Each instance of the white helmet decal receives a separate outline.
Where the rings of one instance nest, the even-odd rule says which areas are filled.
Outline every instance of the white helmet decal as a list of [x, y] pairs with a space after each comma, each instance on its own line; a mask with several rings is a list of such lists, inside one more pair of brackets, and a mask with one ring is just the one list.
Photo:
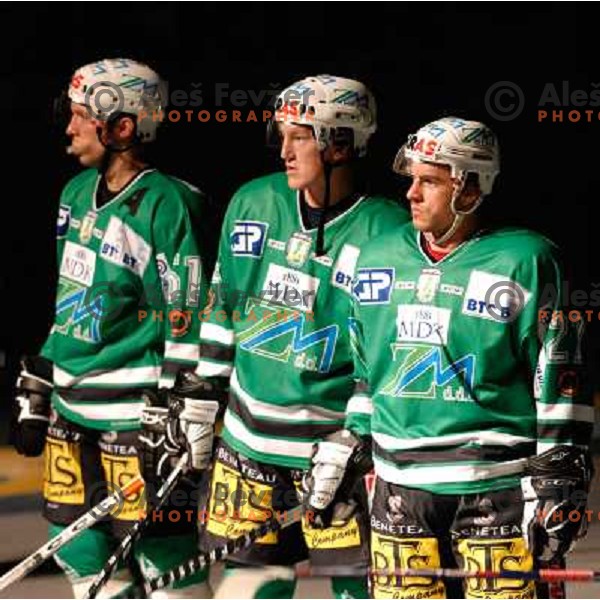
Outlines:
[[364, 85], [358, 81], [330, 75], [319, 75], [314, 77], [308, 77], [289, 86], [277, 97], [275, 105], [275, 121], [311, 126], [321, 149], [325, 149], [337, 131], [346, 129], [352, 132], [352, 145], [358, 156], [365, 156], [369, 138], [376, 130], [376, 107], [374, 97]]
[[162, 81], [156, 72], [146, 65], [129, 59], [118, 58], [116, 59], [106, 59], [80, 67], [74, 74], [69, 85], [68, 96], [71, 101], [85, 106], [93, 117], [100, 120], [107, 120], [115, 115], [124, 113], [137, 116], [137, 133], [141, 142], [149, 142], [154, 140], [161, 121], [155, 114], [166, 105], [166, 83]]
[[483, 122], [469, 121], [453, 117], [447, 117], [430, 123], [418, 130], [399, 151], [394, 162], [394, 171], [403, 174], [410, 174], [410, 162], [415, 161], [449, 166], [452, 171], [452, 176], [462, 180], [470, 172], [478, 175], [481, 192], [485, 196], [491, 193], [494, 181], [500, 170], [499, 146], [495, 135]]

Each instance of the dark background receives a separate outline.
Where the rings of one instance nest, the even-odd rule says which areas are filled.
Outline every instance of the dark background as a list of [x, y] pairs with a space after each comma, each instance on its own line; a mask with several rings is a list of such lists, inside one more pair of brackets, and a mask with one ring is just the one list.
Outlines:
[[[590, 90], [600, 78], [597, 23], [589, 4], [565, 3], [343, 3], [84, 3], [3, 3], [0, 8], [0, 104], [2, 152], [2, 334], [3, 367], [2, 421], [9, 403], [8, 385], [20, 354], [37, 351], [46, 334], [51, 319], [55, 278], [53, 236], [59, 191], [79, 166], [64, 153], [64, 139], [52, 123], [51, 100], [64, 90], [75, 67], [106, 57], [126, 56], [150, 63], [175, 89], [192, 90], [191, 83], [203, 83], [203, 108], [214, 113], [214, 83], [227, 81], [231, 88], [259, 90], [282, 87], [309, 74], [329, 73], [360, 79], [378, 98], [379, 130], [372, 144], [371, 165], [376, 189], [398, 197], [404, 192], [390, 170], [393, 155], [408, 133], [439, 116], [451, 114], [486, 121], [499, 135], [502, 151], [502, 170], [494, 195], [485, 202], [498, 218], [541, 231], [562, 246], [575, 286], [589, 292], [600, 277], [595, 251], [597, 231], [593, 212], [598, 199], [600, 121], [573, 123], [537, 122], [537, 106], [545, 83], [569, 81], [572, 89]], [[213, 196], [211, 216], [217, 224], [232, 192], [244, 181], [280, 167], [265, 148], [263, 123], [219, 123], [174, 123], [159, 132], [156, 165], [197, 185]], [[515, 120], [500, 122], [489, 116], [484, 105], [485, 92], [493, 83], [505, 80], [516, 82], [525, 94], [525, 109]], [[596, 348], [599, 328], [597, 320], [590, 329]]]

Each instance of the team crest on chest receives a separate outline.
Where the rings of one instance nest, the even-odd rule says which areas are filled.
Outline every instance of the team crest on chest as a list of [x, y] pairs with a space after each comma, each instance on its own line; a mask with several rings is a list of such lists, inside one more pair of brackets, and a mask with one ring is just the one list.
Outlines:
[[289, 265], [298, 268], [303, 266], [309, 257], [312, 245], [312, 239], [309, 235], [296, 231], [288, 241], [286, 247], [286, 259]]
[[97, 213], [90, 209], [83, 219], [80, 230], [79, 234], [79, 238], [81, 243], [86, 244], [92, 239], [93, 232], [97, 217]]
[[433, 301], [440, 285], [441, 271], [436, 269], [423, 269], [420, 274], [417, 284], [416, 296], [418, 301], [422, 303], [429, 303]]

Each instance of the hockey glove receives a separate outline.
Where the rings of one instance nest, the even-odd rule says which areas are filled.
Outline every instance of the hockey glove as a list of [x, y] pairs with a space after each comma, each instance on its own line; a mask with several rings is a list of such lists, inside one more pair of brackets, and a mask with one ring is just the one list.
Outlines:
[[43, 452], [50, 415], [51, 397], [53, 386], [53, 364], [46, 358], [39, 356], [23, 357], [21, 362], [22, 368], [16, 384], [15, 402], [13, 406], [14, 420], [14, 425], [11, 432], [11, 441], [18, 453], [30, 457], [39, 456]]
[[219, 401], [198, 398], [207, 393], [207, 383], [192, 373], [183, 371], [178, 374], [174, 387], [168, 390], [163, 388], [157, 393], [147, 393], [148, 402], [142, 413], [142, 431], [140, 441], [144, 477], [165, 479], [180, 456], [188, 451], [188, 471], [194, 473], [203, 472], [209, 465], [213, 448], [215, 422], [219, 408]]
[[590, 453], [575, 446], [559, 445], [539, 455], [531, 457], [528, 461], [521, 483], [525, 503], [524, 512], [523, 531], [528, 547], [541, 562], [551, 564], [560, 559], [574, 547], [576, 541], [584, 537], [588, 527], [588, 516], [586, 512], [587, 499], [593, 471]]
[[138, 451], [143, 478], [147, 484], [154, 483], [161, 484], [168, 476], [172, 468], [171, 457], [176, 457], [179, 451], [179, 447], [175, 445], [169, 445], [166, 434], [169, 417], [169, 390], [162, 388], [157, 391], [146, 391], [144, 395], [145, 405], [142, 411], [141, 420], [142, 429], [138, 437], [139, 444]]
[[313, 447], [312, 468], [304, 476], [301, 489], [301, 495], [306, 514], [313, 528], [321, 529], [330, 527], [333, 521], [349, 521], [356, 508], [356, 502], [351, 496], [356, 485], [372, 468], [372, 460], [370, 443], [361, 439], [348, 430], [342, 430], [329, 435]]

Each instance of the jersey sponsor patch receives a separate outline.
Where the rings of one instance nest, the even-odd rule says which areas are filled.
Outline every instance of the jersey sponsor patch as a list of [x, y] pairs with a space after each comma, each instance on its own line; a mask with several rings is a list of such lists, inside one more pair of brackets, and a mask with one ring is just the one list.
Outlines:
[[43, 489], [44, 498], [49, 502], [53, 502], [61, 504], [82, 505], [85, 499], [84, 486], [81, 465], [81, 447], [78, 443], [59, 439], [48, 435], [44, 454], [45, 466], [45, 471]]
[[[121, 489], [131, 481], [140, 475], [139, 462], [134, 448], [132, 448], [133, 452], [128, 455], [109, 452], [102, 450], [100, 454], [103, 470], [110, 489]], [[125, 499], [119, 510], [112, 514], [115, 519], [126, 521], [135, 521], [139, 520], [141, 512], [145, 510], [145, 503], [143, 489]]]
[[386, 304], [390, 302], [391, 294], [395, 276], [395, 270], [392, 266], [382, 268], [366, 268], [358, 269], [357, 276], [353, 288], [353, 292], [360, 304]]
[[312, 239], [310, 235], [300, 232], [295, 232], [288, 241], [286, 247], [286, 259], [289, 265], [296, 268], [301, 268], [307, 261], [311, 251], [312, 243]]
[[[462, 556], [465, 563], [465, 569], [472, 571], [499, 571], [504, 570], [521, 571], [530, 571], [533, 567], [533, 558], [525, 544], [525, 540], [521, 537], [516, 538], [484, 539], [475, 538], [471, 539], [461, 539], [458, 544], [458, 551]], [[486, 578], [477, 579], [470, 578], [466, 580], [466, 593], [469, 598], [535, 598], [535, 587], [532, 581], [514, 579]]]
[[452, 295], [458, 296], [462, 296], [464, 292], [464, 287], [451, 284], [440, 284], [440, 292]]
[[[228, 539], [234, 539], [254, 529], [273, 515], [272, 500], [274, 486], [256, 481], [246, 481], [235, 467], [217, 460], [214, 468], [211, 485], [211, 495], [208, 507], [208, 519], [207, 530], [213, 534]], [[257, 539], [256, 544], [275, 544], [278, 540], [277, 532], [272, 532], [261, 538]]]
[[297, 270], [292, 269], [271, 263], [268, 269], [261, 294], [263, 300], [269, 303], [276, 304], [299, 310], [305, 312], [312, 311], [320, 283], [320, 279]]
[[90, 249], [70, 241], [66, 241], [65, 244], [60, 269], [60, 275], [70, 280], [81, 284], [87, 287], [92, 285], [94, 278], [96, 259], [96, 254]]
[[70, 225], [71, 215], [71, 207], [66, 205], [60, 205], [59, 210], [57, 221], [57, 229], [56, 234], [58, 238], [62, 238], [66, 235]]
[[474, 354], [468, 354], [452, 360], [445, 355], [440, 346], [433, 347], [428, 345], [403, 343], [397, 343], [392, 345], [392, 359], [394, 364], [399, 366], [387, 383], [382, 387], [381, 394], [390, 396], [420, 399], [430, 399], [441, 398], [446, 401], [458, 402], [473, 401], [472, 393], [475, 376], [476, 361]]
[[152, 252], [152, 247], [137, 233], [129, 226], [116, 216], [111, 216], [108, 227], [105, 233], [100, 246], [100, 256], [105, 260], [119, 266], [124, 267], [142, 277], [150, 259]]
[[340, 252], [333, 269], [331, 282], [333, 286], [337, 287], [351, 293], [352, 280], [353, 280], [360, 251], [358, 247], [350, 244], [344, 244]]
[[282, 241], [273, 239], [269, 239], [267, 243], [269, 248], [271, 248], [280, 251], [285, 251], [286, 247], [286, 244]]
[[[445, 585], [441, 580], [430, 577], [408, 577], [392, 574], [395, 571], [411, 568], [435, 568], [440, 566], [440, 558], [437, 539], [432, 537], [402, 538], [382, 535], [372, 531], [371, 538], [371, 566], [377, 571], [381, 571], [382, 575], [376, 575], [373, 579], [374, 597], [381, 598], [445, 598]], [[390, 574], [384, 574], [387, 570]]]
[[419, 305], [399, 305], [397, 308], [397, 338], [399, 342], [422, 342], [436, 345], [447, 344], [451, 313], [450, 309], [433, 306]]
[[437, 269], [423, 269], [420, 274], [417, 284], [416, 293], [416, 297], [419, 302], [425, 303], [429, 303], [433, 301], [440, 285], [441, 275], [441, 271]]
[[283, 363], [290, 363], [299, 370], [308, 371], [328, 372], [332, 365], [340, 327], [335, 323], [319, 329], [312, 328], [312, 315], [286, 309], [272, 308], [251, 299], [248, 303], [244, 319], [249, 325], [246, 329], [235, 335], [241, 349]]
[[320, 256], [313, 256], [312, 255], [311, 260], [325, 267], [329, 268], [332, 266], [333, 262], [332, 258], [328, 256], [324, 255]]
[[79, 235], [79, 239], [82, 244], [87, 244], [91, 239], [93, 231], [97, 218], [97, 214], [94, 210], [90, 210], [83, 219], [81, 226]]
[[526, 290], [520, 285], [506, 276], [499, 275], [477, 270], [473, 270], [470, 275], [463, 302], [462, 313], [471, 316], [506, 323], [513, 321], [518, 315], [531, 296], [530, 292]]
[[233, 230], [230, 235], [230, 245], [233, 256], [246, 256], [255, 258], [260, 257], [263, 253], [268, 227], [267, 223], [255, 221], [236, 221]]
[[357, 547], [361, 546], [361, 538], [359, 525], [355, 516], [347, 522], [333, 522], [331, 526], [326, 529], [319, 529], [311, 528], [310, 523], [309, 515], [305, 515], [303, 519], [303, 532], [305, 541], [308, 548], [312, 550], [333, 550]]

